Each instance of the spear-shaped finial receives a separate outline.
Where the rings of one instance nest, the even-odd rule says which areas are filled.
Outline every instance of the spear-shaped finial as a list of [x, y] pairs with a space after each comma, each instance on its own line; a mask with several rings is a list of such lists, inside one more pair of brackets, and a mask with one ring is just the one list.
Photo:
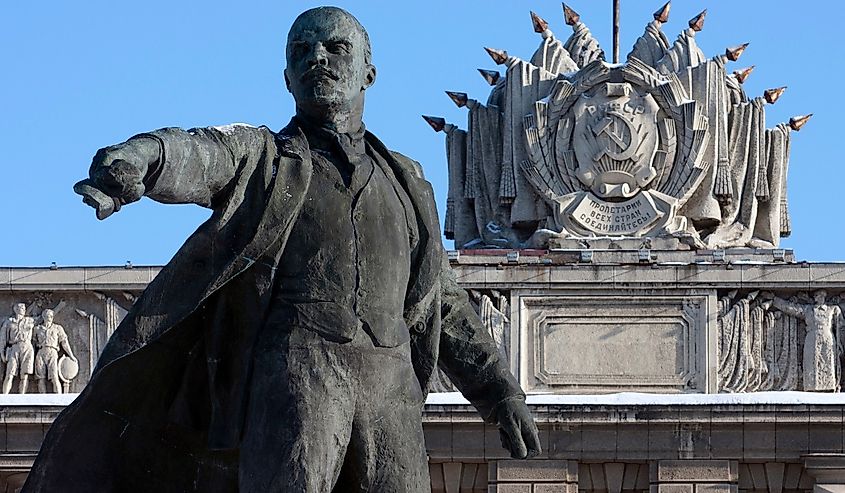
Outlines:
[[477, 69], [481, 75], [487, 82], [491, 86], [495, 86], [499, 80], [502, 75], [497, 71], [481, 69]]
[[446, 120], [441, 117], [437, 117], [422, 115], [422, 117], [432, 128], [436, 132], [443, 131], [446, 125]]
[[497, 65], [502, 65], [507, 61], [508, 57], [508, 53], [503, 50], [499, 50], [486, 47], [484, 48], [493, 60]]
[[776, 103], [788, 87], [785, 86], [777, 88], [769, 89], [764, 91], [764, 98], [768, 104], [772, 104]]
[[752, 66], [739, 70], [734, 71], [733, 74], [739, 83], [742, 84], [746, 81], [755, 68], [753, 64]]
[[707, 14], [707, 10], [705, 9], [695, 17], [689, 21], [689, 26], [693, 31], [698, 32], [702, 31], [704, 24], [705, 18]]
[[799, 116], [797, 116], [790, 118], [789, 123], [790, 128], [795, 131], [800, 131], [803, 126], [812, 118], [813, 114], [811, 112], [810, 114]]
[[564, 3], [562, 3], [566, 25], [573, 26], [580, 22], [580, 15]]
[[457, 107], [461, 108], [466, 106], [468, 101], [468, 94], [461, 92], [445, 91], [448, 97], [455, 103]]
[[671, 7], [671, 1], [669, 1], [659, 10], [653, 14], [654, 20], [662, 24], [666, 24], [669, 20], [669, 16]]
[[744, 43], [744, 44], [734, 47], [726, 49], [725, 54], [729, 61], [737, 61], [744, 52], [749, 45], [749, 43]]
[[532, 10], [530, 13], [534, 30], [536, 33], [541, 34], [548, 30], [549, 26], [548, 22], [534, 12]]

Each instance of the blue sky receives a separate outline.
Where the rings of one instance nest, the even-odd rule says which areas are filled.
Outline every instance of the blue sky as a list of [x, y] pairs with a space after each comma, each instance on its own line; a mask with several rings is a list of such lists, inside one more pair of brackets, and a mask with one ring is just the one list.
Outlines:
[[[168, 126], [192, 127], [241, 122], [282, 128], [293, 113], [293, 103], [282, 82], [285, 34], [298, 12], [321, 3], [298, 0], [266, 2], [181, 2], [149, 0], [142, 3], [94, 0], [83, 2], [9, 2], [0, 18], [0, 53], [4, 69], [0, 78], [0, 207], [4, 226], [0, 235], [0, 266], [48, 266], [53, 260], [60, 265], [164, 264], [209, 212], [196, 206], [165, 206], [145, 199], [100, 222], [70, 189], [74, 182], [85, 177], [95, 150], [147, 130]], [[794, 235], [782, 243], [801, 259], [817, 261], [845, 260], [845, 201], [845, 166], [838, 150], [843, 140], [840, 95], [843, 73], [839, 53], [843, 4], [818, 0], [799, 3], [768, 0], [675, 0], [666, 33], [672, 40], [702, 8], [710, 8], [705, 26], [697, 39], [707, 55], [713, 55], [747, 40], [752, 44], [741, 60], [729, 68], [757, 65], [745, 88], [753, 96], [767, 88], [788, 85], [788, 92], [768, 113], [769, 126], [812, 111], [816, 117], [795, 137], [788, 185]], [[475, 68], [495, 68], [482, 46], [501, 48], [528, 59], [541, 40], [532, 30], [529, 9], [546, 18], [560, 38], [569, 35], [558, 1], [358, 1], [334, 2], [357, 16], [369, 31], [379, 78], [367, 95], [366, 126], [391, 147], [420, 161], [434, 186], [441, 215], [445, 207], [446, 169], [443, 134], [434, 134], [419, 115], [439, 115], [464, 126], [467, 114], [450, 103], [443, 90], [463, 91], [478, 99], [486, 99], [489, 89]], [[662, 1], [622, 0], [622, 51], [624, 56]], [[571, 4], [610, 52], [611, 0], [573, 0]]]

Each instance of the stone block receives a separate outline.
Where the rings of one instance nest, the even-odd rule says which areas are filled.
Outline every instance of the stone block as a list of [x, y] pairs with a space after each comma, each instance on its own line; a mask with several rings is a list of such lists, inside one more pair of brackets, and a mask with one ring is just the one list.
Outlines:
[[695, 484], [695, 493], [737, 493], [739, 487], [735, 484], [725, 483], [702, 483], [700, 484]]
[[577, 487], [573, 492], [573, 486], [577, 486], [570, 484], [535, 484], [534, 486], [533, 493], [577, 493]]
[[577, 482], [578, 472], [576, 462], [564, 460], [504, 460], [496, 461], [495, 466], [489, 466], [490, 482]]
[[451, 452], [452, 460], [459, 461], [466, 459], [477, 459], [484, 456], [485, 446], [485, 437], [483, 431], [483, 426], [479, 423], [474, 423], [470, 424], [457, 421], [452, 423], [452, 450]]
[[651, 482], [656, 483], [676, 483], [693, 482], [697, 483], [736, 482], [738, 478], [738, 462], [727, 460], [661, 460], [651, 464]]
[[26, 424], [8, 425], [4, 426], [6, 433], [5, 447], [6, 451], [18, 453], [27, 452], [37, 452], [40, 448], [46, 433], [48, 425], [37, 423]]
[[581, 284], [592, 285], [612, 285], [614, 282], [614, 268], [610, 266], [578, 265], [573, 265], [569, 266], [556, 266], [551, 269], [549, 281], [553, 284], [570, 285], [577, 285]]
[[[86, 268], [62, 268], [57, 270], [33, 268], [15, 268], [9, 270], [10, 276], [9, 282], [12, 290], [35, 290], [39, 289], [52, 290], [58, 288], [65, 288], [72, 287], [83, 288], [86, 281]], [[150, 281], [147, 278], [145, 282]]]
[[617, 459], [621, 461], [628, 460], [642, 460], [648, 457], [649, 437], [648, 424], [644, 423], [631, 423], [619, 422], [617, 430], [617, 449], [616, 453]]
[[464, 285], [480, 285], [485, 283], [486, 279], [486, 266], [464, 265], [460, 266], [455, 266], [456, 279], [459, 284]]
[[670, 483], [666, 484], [652, 484], [650, 488], [650, 493], [694, 493], [694, 485], [690, 483], [689, 484], [679, 483], [676, 484]]
[[721, 265], [708, 264], [704, 265], [694, 264], [677, 266], [677, 283], [678, 287], [684, 287], [688, 286], [700, 288], [706, 286], [740, 285], [742, 279], [742, 271], [739, 267], [731, 265]]
[[486, 273], [485, 282], [496, 284], [506, 284], [511, 288], [519, 286], [529, 287], [535, 284], [547, 285], [550, 279], [550, 268], [546, 266], [534, 265], [521, 265], [519, 266], [509, 266], [502, 268], [487, 268]]
[[845, 449], [845, 415], [842, 408], [835, 409], [822, 406], [810, 406], [808, 409], [808, 446], [810, 454], [823, 454], [842, 453]]
[[580, 459], [583, 445], [582, 434], [582, 429], [580, 424], [574, 424], [565, 426], [552, 424], [549, 429], [548, 455], [552, 459]]
[[528, 483], [522, 484], [500, 484], [490, 485], [488, 488], [489, 493], [532, 493], [532, 485]]
[[748, 288], [758, 287], [771, 289], [772, 286], [785, 286], [806, 287], [810, 279], [810, 269], [796, 264], [775, 264], [771, 265], [745, 265], [741, 266], [742, 274], [742, 286]]
[[680, 446], [679, 439], [679, 424], [649, 422], [648, 458], [652, 460], [665, 460], [678, 459]]
[[662, 288], [670, 288], [675, 286], [677, 279], [677, 271], [675, 266], [645, 265], [624, 265], [622, 266], [616, 266], [614, 270], [614, 281], [617, 286], [629, 284], [638, 285], [658, 285]]
[[581, 460], [615, 460], [617, 448], [617, 424], [609, 424], [604, 426], [586, 425], [582, 426], [582, 449]]
[[746, 422], [743, 426], [743, 459], [748, 460], [770, 460], [774, 459], [776, 442], [775, 423]]
[[808, 443], [809, 453], [813, 454], [824, 453], [842, 453], [845, 449], [845, 444], [843, 440], [843, 423], [833, 424], [817, 424], [811, 421], [808, 426]]
[[778, 422], [776, 426], [775, 437], [775, 442], [778, 460], [785, 460], [794, 461], [800, 459], [800, 457], [809, 453], [809, 424], [806, 422], [782, 423]]
[[841, 264], [809, 264], [808, 268], [809, 272], [810, 282], [819, 286], [829, 284], [839, 286], [845, 284], [845, 267]]
[[427, 423], [424, 428], [426, 449], [429, 456], [433, 459], [441, 461], [452, 461], [452, 428], [451, 423]]
[[117, 289], [136, 289], [145, 287], [155, 276], [159, 272], [160, 268], [156, 267], [137, 267], [128, 269], [120, 267], [112, 268], [85, 268], [85, 285], [86, 289], [98, 289], [102, 290]]
[[680, 452], [682, 458], [689, 459], [711, 459], [710, 438], [710, 423], [706, 421], [702, 422], [688, 422], [682, 419], [679, 430], [681, 443], [684, 445]]
[[729, 408], [714, 407], [711, 412], [710, 433], [710, 445], [712, 457], [727, 459], [741, 459], [743, 456], [743, 434], [742, 411], [738, 412]]

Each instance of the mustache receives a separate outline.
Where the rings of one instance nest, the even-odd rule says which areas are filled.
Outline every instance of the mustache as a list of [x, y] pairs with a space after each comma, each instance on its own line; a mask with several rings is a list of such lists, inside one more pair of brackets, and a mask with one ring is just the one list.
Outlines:
[[321, 66], [318, 66], [311, 69], [306, 72], [300, 77], [300, 81], [306, 81], [311, 80], [318, 77], [327, 77], [335, 81], [339, 80], [340, 77], [332, 70]]

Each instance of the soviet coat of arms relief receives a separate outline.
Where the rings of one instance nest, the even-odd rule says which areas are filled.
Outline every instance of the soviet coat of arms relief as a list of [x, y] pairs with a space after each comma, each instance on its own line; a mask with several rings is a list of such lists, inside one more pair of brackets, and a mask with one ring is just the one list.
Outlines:
[[742, 85], [754, 67], [729, 73], [726, 65], [739, 59], [748, 44], [727, 49], [724, 54], [707, 59], [694, 40], [704, 25], [705, 12], [692, 19], [673, 44], [662, 31], [669, 14], [669, 5], [656, 12], [624, 64], [611, 64], [577, 13], [564, 5], [564, 16], [574, 32], [564, 43], [557, 39], [544, 20], [532, 13], [535, 29], [544, 39], [529, 62], [499, 50], [487, 49], [494, 61], [506, 68], [506, 73], [479, 70], [493, 87], [486, 106], [462, 93], [448, 93], [454, 102], [469, 109], [468, 130], [464, 131], [440, 118], [424, 117], [437, 130], [446, 131], [450, 173], [450, 187], [445, 231], [458, 248], [497, 247], [579, 248], [604, 238], [616, 243], [630, 239], [633, 249], [645, 239], [659, 241], [663, 248], [720, 249], [734, 247], [778, 248], [780, 238], [790, 235], [786, 182], [791, 131], [800, 129], [811, 115], [796, 118], [767, 130], [765, 106], [778, 100], [785, 88], [767, 90], [762, 97], [748, 97]]

